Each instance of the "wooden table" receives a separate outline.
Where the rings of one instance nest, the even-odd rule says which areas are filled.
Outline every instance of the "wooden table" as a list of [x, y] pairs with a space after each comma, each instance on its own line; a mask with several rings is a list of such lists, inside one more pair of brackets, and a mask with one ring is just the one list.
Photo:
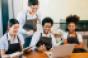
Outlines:
[[[42, 52], [33, 52], [24, 56], [26, 57], [24, 58], [48, 58], [47, 54], [46, 54]], [[88, 58], [88, 53], [72, 53], [72, 56], [71, 54], [69, 58]]]
[[88, 58], [88, 53], [72, 53], [71, 57], [69, 58]]
[[42, 52], [34, 52], [24, 55], [24, 58], [48, 58], [47, 54], [46, 54]]

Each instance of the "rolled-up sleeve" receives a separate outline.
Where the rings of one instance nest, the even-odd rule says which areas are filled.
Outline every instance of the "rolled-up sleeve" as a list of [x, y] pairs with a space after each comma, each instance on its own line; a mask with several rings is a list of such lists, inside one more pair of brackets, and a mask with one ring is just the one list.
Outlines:
[[64, 40], [68, 38], [67, 37], [68, 33], [64, 33], [62, 36], [63, 41]]
[[81, 34], [78, 34], [78, 40], [81, 44], [83, 42], [83, 38]]
[[17, 19], [19, 22], [22, 28], [23, 24], [24, 26], [25, 20], [25, 15], [26, 17], [25, 13], [27, 12], [24, 11], [22, 12], [21, 12], [17, 15]]
[[21, 34], [19, 35], [22, 46], [24, 43], [24, 38]]
[[40, 38], [40, 34], [36, 32], [35, 32], [32, 38], [32, 40], [29, 47], [33, 47], [31, 48], [34, 49], [36, 48], [36, 45]]
[[4, 38], [0, 38], [0, 50], [5, 49], [5, 47]]
[[19, 33], [23, 33], [23, 26], [25, 23], [26, 11], [23, 11], [19, 13], [16, 18], [18, 21], [20, 25], [19, 32]]
[[52, 46], [55, 47], [56, 45], [56, 40], [54, 36], [52, 34]]

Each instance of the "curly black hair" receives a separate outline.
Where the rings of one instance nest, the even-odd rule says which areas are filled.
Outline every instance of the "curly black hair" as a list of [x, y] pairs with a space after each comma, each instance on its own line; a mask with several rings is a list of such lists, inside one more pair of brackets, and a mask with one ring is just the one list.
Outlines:
[[53, 21], [52, 18], [48, 17], [47, 17], [43, 19], [42, 22], [42, 26], [46, 25], [44, 24], [47, 23], [51, 23], [51, 25], [53, 25]]
[[28, 6], [37, 5], [39, 4], [39, 1], [37, 0], [28, 0]]
[[68, 24], [72, 22], [76, 24], [79, 22], [80, 17], [76, 15], [70, 15], [66, 17], [66, 23]]

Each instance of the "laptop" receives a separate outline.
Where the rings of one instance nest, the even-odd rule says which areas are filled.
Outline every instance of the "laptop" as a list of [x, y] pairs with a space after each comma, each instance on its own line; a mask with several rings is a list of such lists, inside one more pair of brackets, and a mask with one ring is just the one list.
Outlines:
[[53, 58], [63, 58], [67, 56], [71, 55], [74, 48], [74, 44], [64, 44], [66, 45], [62, 45], [52, 48], [51, 52], [52, 54], [51, 53], [52, 57]]

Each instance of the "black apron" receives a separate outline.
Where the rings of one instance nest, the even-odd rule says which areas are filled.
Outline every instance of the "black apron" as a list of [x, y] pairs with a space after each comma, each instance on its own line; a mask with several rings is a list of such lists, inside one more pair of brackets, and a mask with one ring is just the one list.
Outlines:
[[[67, 40], [68, 43], [71, 44], [80, 44], [78, 40], [77, 35], [75, 36], [77, 37], [72, 37], [68, 35]], [[80, 53], [85, 52], [87, 51], [83, 48], [74, 48], [73, 53]]]
[[27, 37], [26, 37], [25, 41], [24, 39], [25, 42], [23, 46], [23, 48], [25, 48], [29, 47], [30, 43], [32, 39], [32, 35]]
[[[25, 18], [26, 20], [24, 26], [23, 27], [25, 30], [28, 30], [32, 28], [34, 31], [37, 31], [37, 24], [38, 16], [36, 14], [37, 17], [34, 19], [27, 19], [27, 15], [26, 13]], [[29, 46], [32, 39], [32, 35], [30, 36], [29, 37], [26, 33], [25, 36], [23, 33], [25, 40], [25, 42], [23, 47], [25, 48]], [[27, 29], [25, 27], [29, 26], [31, 26]]]
[[50, 50], [52, 47], [52, 38], [50, 37], [43, 37], [42, 34], [42, 32], [39, 40], [37, 44], [36, 43], [36, 47], [40, 47], [41, 45], [45, 44], [47, 50]]
[[[17, 35], [18, 41], [18, 43], [11, 44], [9, 40], [8, 41], [8, 51], [7, 49], [6, 54], [11, 54], [19, 51], [23, 51], [22, 50], [19, 38], [18, 37]], [[7, 34], [7, 38], [8, 40], [8, 36]]]
[[79, 42], [77, 38], [77, 34], [76, 37], [72, 37], [68, 35], [67, 40], [68, 43], [73, 44], [79, 44]]
[[34, 19], [27, 19], [27, 14], [25, 18], [26, 20], [26, 21], [24, 25], [24, 26], [28, 25], [32, 25], [32, 26], [35, 32], [37, 29], [37, 21], [39, 20], [38, 16], [36, 14], [37, 17]]

